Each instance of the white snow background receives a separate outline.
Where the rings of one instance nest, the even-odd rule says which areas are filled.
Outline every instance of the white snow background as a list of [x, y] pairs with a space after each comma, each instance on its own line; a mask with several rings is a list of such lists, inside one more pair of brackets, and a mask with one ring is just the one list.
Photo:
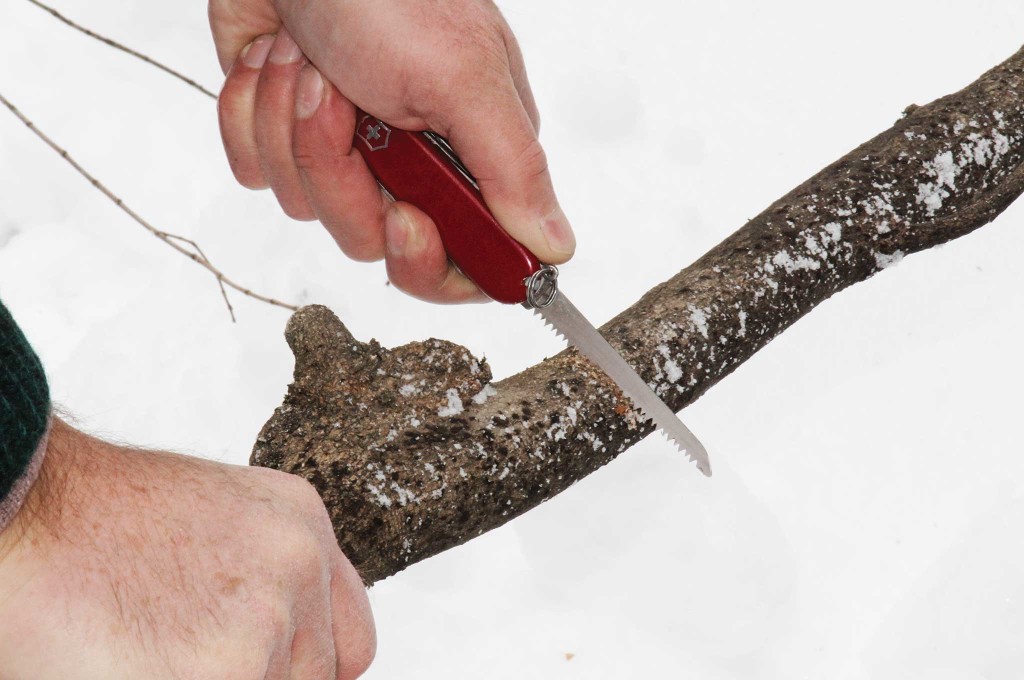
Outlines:
[[[942, 248], [915, 256], [823, 304], [682, 414], [710, 451], [716, 475], [706, 481], [659, 437], [652, 437], [576, 487], [499, 530], [408, 570], [371, 589], [381, 646], [369, 678], [917, 678], [967, 680], [1020, 678], [1024, 668], [1024, 450], [1021, 442], [1023, 205], [1015, 205], [992, 225]], [[561, 199], [579, 234], [578, 257], [562, 270], [566, 291], [599, 324], [709, 249], [803, 179], [894, 122], [906, 106], [953, 92], [1012, 54], [1024, 40], [1024, 5], [1008, 0], [867, 0], [863, 2], [507, 1], [501, 5], [521, 41], [544, 120], [543, 134]], [[232, 325], [212, 278], [132, 223], [4, 110], [0, 110], [0, 293], [44, 359], [55, 399], [95, 433], [241, 464], [288, 385], [293, 360], [281, 336], [287, 313], [233, 295], [239, 322]], [[28, 115], [156, 226], [195, 238], [226, 273], [268, 295], [330, 305], [358, 336], [392, 346], [433, 336], [464, 343], [504, 377], [560, 350], [556, 338], [522, 310], [499, 307], [436, 308], [404, 297], [386, 284], [383, 266], [348, 263], [319, 226], [289, 222], [268, 193], [252, 194], [234, 184], [222, 154], [212, 102], [143, 64], [74, 32], [23, 0], [2, 0], [0, 88]], [[201, 2], [53, 1], [70, 16], [218, 88], [220, 80]]]

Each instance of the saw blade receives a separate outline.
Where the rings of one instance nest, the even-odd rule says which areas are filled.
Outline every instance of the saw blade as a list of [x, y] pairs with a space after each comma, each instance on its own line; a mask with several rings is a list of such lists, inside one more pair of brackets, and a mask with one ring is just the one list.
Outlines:
[[602, 369], [619, 387], [648, 420], [652, 421], [675, 445], [691, 459], [705, 476], [712, 476], [707, 451], [695, 436], [679, 419], [674, 413], [560, 290], [549, 306], [534, 309], [559, 335]]

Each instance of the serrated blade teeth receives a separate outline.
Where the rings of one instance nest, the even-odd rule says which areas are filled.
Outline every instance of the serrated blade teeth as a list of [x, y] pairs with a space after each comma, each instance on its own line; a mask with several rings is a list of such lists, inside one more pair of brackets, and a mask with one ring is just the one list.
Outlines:
[[663, 434], [694, 463], [705, 476], [711, 476], [710, 464], [705, 448], [675, 414], [579, 311], [560, 291], [550, 306], [534, 310], [555, 333], [600, 367], [619, 387], [645, 419], [652, 421]]
[[536, 315], [540, 316], [543, 319], [545, 327], [551, 330], [562, 340], [566, 342], [571, 344], [568, 338], [564, 335], [560, 329], [540, 314], [539, 310], [534, 310]]
[[710, 466], [708, 461], [703, 461], [699, 458], [682, 442], [671, 435], [669, 429], [656, 418], [650, 416], [640, 405], [633, 402], [635, 407], [643, 414], [645, 418], [652, 421], [667, 440], [675, 445], [678, 451], [685, 454], [690, 461], [696, 464], [699, 470], [706, 476], [711, 476]]
[[693, 451], [677, 438], [672, 435], [668, 425], [661, 422], [658, 418], [651, 415], [635, 400], [631, 396], [627, 395], [634, 406], [642, 415], [647, 420], [653, 422], [660, 433], [671, 443], [676, 447], [679, 452], [685, 454], [690, 461], [696, 464], [699, 470], [706, 476], [711, 476], [710, 467], [708, 461], [698, 458]]

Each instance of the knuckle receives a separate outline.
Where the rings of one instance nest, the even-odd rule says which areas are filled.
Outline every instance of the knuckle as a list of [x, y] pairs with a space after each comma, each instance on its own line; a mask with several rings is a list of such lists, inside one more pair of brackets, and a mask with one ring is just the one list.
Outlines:
[[227, 119], [232, 108], [230, 104], [231, 95], [230, 78], [225, 81], [216, 101], [216, 109], [219, 121], [222, 127]]
[[323, 552], [321, 541], [310, 531], [302, 526], [293, 526], [277, 542], [276, 551], [288, 571], [304, 582], [315, 583], [321, 580], [326, 558]]
[[[504, 49], [499, 41], [478, 39], [472, 43], [472, 47], [461, 50], [467, 56], [462, 56], [451, 66], [452, 80], [460, 84], [472, 84], [480, 94], [489, 93], [506, 83], [510, 77], [510, 69]], [[449, 87], [443, 92], [437, 97], [445, 102], [459, 95]]]
[[337, 658], [334, 648], [321, 652], [315, 662], [315, 668], [310, 669], [312, 673], [307, 677], [327, 679], [327, 678], [336, 679]]
[[229, 149], [228, 160], [232, 173], [238, 183], [245, 188], [254, 191], [264, 190], [270, 187], [259, 163], [244, 153], [234, 153]]
[[378, 246], [365, 245], [361, 245], [357, 247], [342, 248], [343, 252], [351, 259], [356, 262], [367, 263], [379, 262], [384, 257], [383, 248]]
[[380, 261], [384, 255], [380, 252], [365, 246], [358, 245], [344, 244], [339, 246], [346, 257], [356, 262], [369, 263]]
[[[319, 493], [313, 485], [301, 477], [295, 477], [295, 481], [290, 483], [291, 487], [291, 498], [300, 516], [305, 519], [308, 525], [318, 533], [327, 527], [329, 536], [333, 536], [333, 528], [328, 511]], [[317, 546], [318, 554], [322, 547]]]
[[212, 661], [208, 667], [199, 669], [195, 676], [188, 677], [219, 678], [226, 680], [251, 680], [255, 678], [264, 678], [270, 664], [271, 650], [260, 650], [260, 654], [237, 652], [231, 652]]
[[260, 170], [251, 168], [239, 161], [229, 159], [234, 177], [239, 184], [245, 188], [254, 191], [260, 191], [269, 188], [269, 184]]
[[311, 518], [311, 526], [315, 533], [320, 534], [325, 541], [329, 551], [331, 547], [336, 547], [334, 528], [330, 515], [322, 501], [312, 513]]
[[337, 126], [326, 127], [314, 125], [305, 121], [297, 121], [292, 129], [291, 151], [295, 164], [300, 170], [311, 171], [336, 167], [340, 159], [344, 159], [352, 148], [349, 140], [354, 133], [354, 123], [346, 136], [347, 129]]
[[534, 138], [527, 143], [525, 147], [514, 156], [511, 166], [519, 175], [527, 179], [531, 180], [543, 177], [548, 174], [549, 168], [546, 154], [538, 139]]
[[412, 297], [423, 300], [432, 301], [431, 295], [437, 286], [430, 275], [425, 276], [417, 273], [413, 267], [397, 264], [389, 254], [385, 259], [387, 273], [389, 282], [399, 290]]
[[262, 119], [267, 122], [279, 120], [287, 108], [283, 105], [291, 100], [281, 85], [281, 75], [272, 69], [263, 69], [259, 76], [253, 106], [257, 120]]
[[314, 146], [303, 143], [304, 141], [297, 138], [293, 144], [293, 157], [297, 168], [301, 171], [310, 171], [322, 166], [326, 162], [328, 157], [324, 152], [322, 146]]
[[323, 508], [323, 502], [317, 490], [309, 481], [302, 477], [297, 475], [289, 475], [287, 482], [289, 493], [296, 504], [302, 509], [308, 511], [317, 511]]
[[288, 217], [294, 220], [307, 222], [316, 220], [317, 218], [313, 210], [306, 204], [299, 201], [290, 201], [286, 200], [280, 202], [282, 209]]
[[241, 111], [243, 105], [240, 100], [240, 96], [242, 93], [242, 87], [236, 80], [229, 75], [226, 79], [216, 102], [218, 117], [223, 125]]
[[304, 190], [303, 195], [308, 199], [314, 198], [327, 189], [333, 188], [330, 179], [348, 174], [347, 166], [339, 163], [339, 158], [344, 158], [347, 152], [340, 149], [335, 149], [332, 145], [323, 143], [323, 139], [307, 139], [307, 135], [296, 134], [290, 150], [291, 162], [298, 174], [300, 186], [305, 186], [308, 191]]
[[477, 88], [482, 77], [495, 83], [495, 77], [506, 78], [509, 72], [506, 35], [503, 20], [497, 9], [480, 2], [454, 3], [445, 10], [447, 14], [445, 23], [448, 29], [444, 33], [444, 49], [447, 78], [439, 79], [435, 77], [414, 79], [410, 83], [411, 88], [419, 85], [444, 88], [433, 93], [443, 101], [452, 96], [451, 82], [460, 83], [472, 82]]
[[371, 622], [362, 627], [359, 631], [361, 635], [360, 639], [351, 641], [345, 653], [338, 656], [338, 663], [337, 674], [338, 680], [355, 680], [366, 672], [370, 667], [375, 659], [377, 648], [377, 640], [375, 627]]
[[489, 0], [484, 0], [483, 2], [477, 1], [466, 3], [459, 10], [463, 26], [461, 34], [472, 38], [481, 46], [489, 48], [504, 44], [505, 36], [504, 29], [505, 23], [497, 6]]
[[329, 225], [328, 230], [338, 235], [335, 239], [343, 253], [349, 258], [358, 262], [375, 262], [384, 258], [384, 245], [382, 236], [378, 233], [367, 237], [360, 237], [357, 232], [357, 228], [340, 225]]
[[542, 124], [542, 116], [534, 103], [531, 102], [530, 112], [530, 116], [532, 120], [534, 127], [535, 131], [539, 136]]
[[214, 640], [210, 648], [218, 650], [216, 654], [201, 655], [200, 666], [195, 674], [190, 674], [186, 677], [207, 678], [222, 678], [226, 680], [251, 680], [255, 678], [264, 678], [276, 652], [281, 646], [281, 641], [286, 640], [292, 633], [292, 622], [291, 613], [280, 597], [267, 594], [250, 602], [247, 611], [247, 621], [252, 625], [246, 632], [233, 634], [229, 639]]

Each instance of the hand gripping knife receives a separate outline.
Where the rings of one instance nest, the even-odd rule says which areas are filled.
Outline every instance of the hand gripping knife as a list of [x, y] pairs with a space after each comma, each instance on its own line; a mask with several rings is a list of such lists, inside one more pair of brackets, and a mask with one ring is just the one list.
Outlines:
[[490, 298], [505, 304], [521, 304], [537, 313], [564, 338], [604, 371], [643, 414], [696, 463], [699, 470], [708, 477], [711, 473], [707, 451], [674, 413], [570, 301], [559, 288], [557, 267], [540, 263], [530, 251], [516, 241], [500, 226], [483, 201], [478, 185], [444, 138], [432, 132], [411, 132], [398, 129], [358, 109], [354, 144], [383, 189], [395, 199], [413, 204], [432, 218], [438, 229], [449, 259]]

